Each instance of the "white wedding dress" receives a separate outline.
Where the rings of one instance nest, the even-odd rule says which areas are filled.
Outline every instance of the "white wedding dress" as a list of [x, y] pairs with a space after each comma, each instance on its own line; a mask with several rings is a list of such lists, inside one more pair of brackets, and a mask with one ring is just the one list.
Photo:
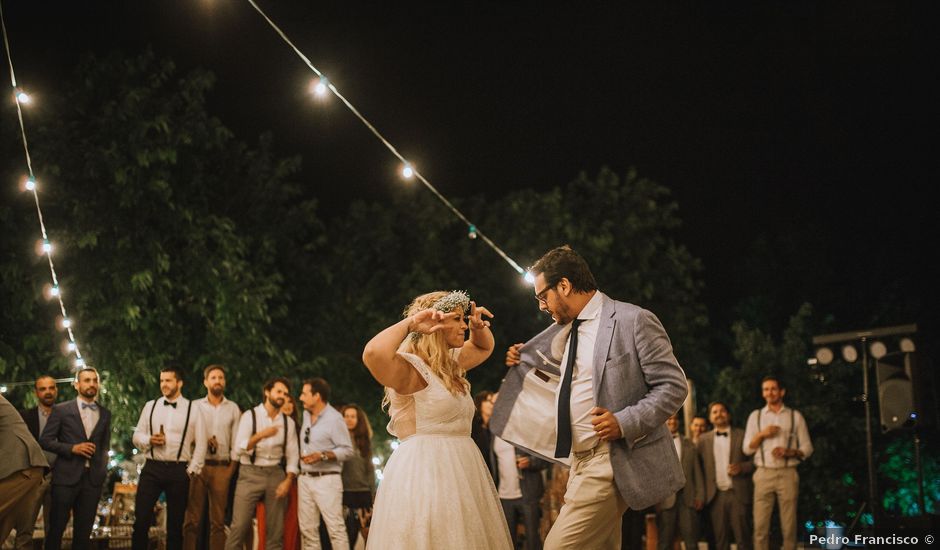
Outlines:
[[400, 395], [390, 390], [389, 432], [402, 441], [388, 461], [376, 497], [367, 546], [369, 550], [393, 549], [400, 550], [449, 550], [453, 549], [512, 550], [511, 539], [496, 489], [478, 448], [470, 437], [474, 405], [469, 393], [457, 396], [451, 394], [418, 356], [408, 353], [399, 353], [426, 379], [427, 387], [410, 395]]

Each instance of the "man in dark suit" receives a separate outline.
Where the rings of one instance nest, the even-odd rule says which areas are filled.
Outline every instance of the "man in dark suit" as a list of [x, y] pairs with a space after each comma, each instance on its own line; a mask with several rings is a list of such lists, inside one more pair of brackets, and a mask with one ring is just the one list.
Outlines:
[[[34, 384], [34, 392], [37, 399], [37, 406], [29, 409], [19, 410], [21, 415], [29, 430], [37, 442], [48, 421], [57, 397], [57, 387], [55, 379], [48, 375], [42, 375], [37, 378]], [[49, 512], [51, 507], [51, 494], [49, 490], [51, 478], [51, 474], [47, 474], [47, 481], [42, 495], [31, 512], [25, 510], [15, 528], [17, 533], [14, 547], [18, 549], [32, 548], [33, 530], [40, 506], [42, 508], [44, 519], [43, 523], [44, 529], [48, 529], [50, 522]], [[56, 454], [48, 451], [43, 451], [50, 466], [54, 465]]]
[[690, 439], [683, 437], [679, 434], [679, 420], [675, 414], [666, 421], [686, 482], [683, 488], [660, 503], [657, 521], [659, 550], [672, 549], [677, 530], [687, 549], [696, 549], [698, 537], [696, 531], [695, 514], [703, 508], [704, 492], [704, 482], [701, 464], [695, 448]]
[[754, 468], [752, 460], [743, 453], [744, 429], [730, 427], [730, 413], [723, 402], [714, 402], [709, 405], [709, 418], [715, 429], [700, 436], [698, 450], [703, 463], [705, 482], [705, 501], [708, 507], [716, 548], [720, 550], [728, 550], [730, 546], [730, 537], [733, 531], [738, 550], [749, 550], [752, 541], [748, 521], [752, 491], [750, 476]]
[[[48, 464], [39, 446], [29, 432], [17, 410], [0, 394], [0, 454], [3, 458], [0, 462], [0, 544], [6, 540], [24, 509], [33, 510], [43, 491]], [[32, 524], [28, 530], [32, 534]], [[33, 514], [34, 521], [37, 516]]]
[[85, 367], [77, 373], [74, 385], [78, 393], [78, 398], [54, 406], [53, 411], [40, 439], [41, 447], [58, 454], [53, 470], [50, 522], [45, 543], [45, 550], [58, 550], [61, 546], [62, 536], [71, 512], [73, 519], [73, 531], [72, 548], [76, 550], [90, 548], [90, 536], [107, 471], [108, 452], [110, 448], [110, 411], [96, 403], [99, 387], [99, 378], [96, 369]]

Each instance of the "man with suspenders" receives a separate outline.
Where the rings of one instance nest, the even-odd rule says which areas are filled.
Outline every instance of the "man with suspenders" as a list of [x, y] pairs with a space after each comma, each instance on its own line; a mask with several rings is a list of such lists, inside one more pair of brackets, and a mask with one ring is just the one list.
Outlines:
[[283, 547], [283, 533], [284, 517], [288, 503], [287, 496], [299, 469], [299, 452], [294, 420], [280, 412], [289, 391], [289, 382], [284, 378], [274, 378], [264, 385], [264, 403], [242, 413], [232, 453], [239, 458], [239, 473], [234, 496], [232, 521], [225, 548], [229, 550], [241, 550], [251, 528], [257, 501], [264, 499], [266, 514], [266, 549], [279, 550]]
[[135, 550], [148, 550], [149, 529], [153, 523], [153, 509], [161, 493], [166, 493], [167, 550], [178, 550], [182, 548], [182, 529], [188, 496], [190, 476], [198, 474], [201, 470], [205, 459], [207, 439], [201, 415], [193, 409], [191, 402], [180, 394], [183, 382], [183, 372], [176, 367], [166, 367], [160, 371], [161, 398], [149, 401], [145, 404], [133, 436], [133, 443], [147, 458], [140, 475], [135, 502], [135, 519], [131, 546]]
[[796, 549], [797, 523], [796, 513], [799, 488], [799, 477], [796, 469], [798, 464], [810, 456], [813, 450], [806, 422], [800, 412], [783, 405], [786, 389], [776, 376], [766, 376], [762, 381], [761, 389], [766, 406], [751, 413], [748, 419], [742, 450], [746, 456], [754, 455], [754, 463], [757, 469], [752, 478], [754, 486], [753, 510], [754, 524], [754, 550], [766, 550], [769, 545], [769, 528], [775, 497], [778, 501], [784, 550]]

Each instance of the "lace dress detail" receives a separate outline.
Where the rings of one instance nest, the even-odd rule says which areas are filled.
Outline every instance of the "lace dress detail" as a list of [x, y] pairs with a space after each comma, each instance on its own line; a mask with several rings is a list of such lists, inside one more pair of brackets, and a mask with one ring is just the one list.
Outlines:
[[511, 540], [495, 486], [478, 449], [470, 437], [474, 406], [470, 393], [452, 395], [418, 355], [399, 352], [427, 382], [426, 388], [405, 396], [389, 389], [389, 432], [402, 441], [388, 461], [377, 493], [367, 549], [511, 549]]

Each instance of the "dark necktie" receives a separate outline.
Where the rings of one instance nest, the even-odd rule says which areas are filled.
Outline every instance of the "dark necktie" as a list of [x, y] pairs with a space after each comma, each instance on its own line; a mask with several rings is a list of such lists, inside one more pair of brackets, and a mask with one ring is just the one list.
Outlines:
[[577, 351], [578, 335], [578, 327], [582, 320], [576, 318], [572, 323], [569, 340], [567, 361], [558, 399], [557, 430], [556, 448], [554, 458], [565, 458], [569, 456], [572, 442], [572, 430], [570, 412], [571, 386]]
[[177, 407], [177, 403], [175, 402], [171, 402], [164, 400], [163, 404], [166, 406], [169, 406], [175, 408]]
[[97, 410], [98, 406], [96, 403], [81, 403], [81, 407], [82, 409], [86, 409]]
[[728, 432], [720, 432], [716, 431], [716, 436], [721, 437], [726, 437], [728, 436]]

